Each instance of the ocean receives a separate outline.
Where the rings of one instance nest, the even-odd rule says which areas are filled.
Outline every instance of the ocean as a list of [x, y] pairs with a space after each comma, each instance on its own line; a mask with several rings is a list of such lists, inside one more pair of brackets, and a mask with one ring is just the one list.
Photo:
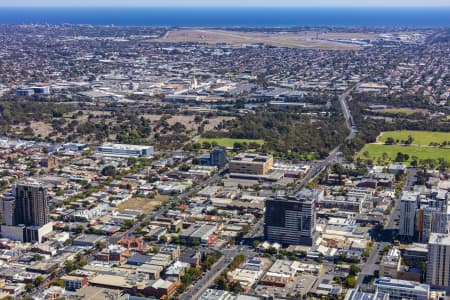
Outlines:
[[0, 24], [80, 24], [130, 26], [158, 26], [191, 27], [275, 27], [309, 26], [313, 27], [336, 26], [383, 27], [450, 27], [450, 7], [442, 8], [297, 8], [168, 8], [33, 8], [4, 8], [0, 9]]

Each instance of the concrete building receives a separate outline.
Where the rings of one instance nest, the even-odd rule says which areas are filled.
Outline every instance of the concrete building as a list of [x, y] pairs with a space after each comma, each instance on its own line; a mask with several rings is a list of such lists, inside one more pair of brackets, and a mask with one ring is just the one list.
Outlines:
[[376, 278], [374, 282], [374, 285], [379, 293], [389, 294], [389, 299], [406, 299], [425, 300], [429, 299], [430, 290], [430, 286], [427, 284], [421, 284], [414, 282], [403, 280], [394, 279], [386, 277]]
[[217, 237], [214, 234], [218, 227], [214, 224], [195, 224], [179, 233], [179, 237], [184, 240], [190, 243], [195, 240], [204, 245], [209, 244], [215, 242]]
[[407, 166], [402, 164], [391, 164], [388, 168], [388, 173], [397, 175], [398, 174], [402, 174], [406, 173], [407, 169]]
[[426, 282], [432, 286], [442, 288], [446, 290], [450, 290], [450, 235], [447, 234], [431, 233], [430, 238], [428, 244], [429, 249], [428, 252], [428, 259], [426, 277]]
[[419, 194], [415, 192], [404, 191], [401, 196], [400, 203], [400, 226], [399, 235], [407, 239], [412, 239], [414, 236], [415, 222], [415, 218], [418, 201]]
[[266, 273], [260, 282], [265, 285], [284, 287], [292, 281], [297, 271], [294, 265], [299, 262], [297, 262], [286, 260], [277, 260], [270, 268]]
[[393, 248], [388, 251], [388, 253], [384, 255], [380, 263], [380, 268], [379, 273], [381, 277], [387, 277], [396, 278], [398, 277], [398, 273], [401, 263], [401, 254], [399, 249], [397, 248]]
[[316, 214], [314, 208], [315, 202], [311, 200], [294, 196], [290, 196], [286, 197], [278, 197], [270, 198], [265, 201], [265, 222], [264, 229], [265, 239], [270, 242], [277, 242], [286, 245], [312, 245], [315, 238], [315, 226]]
[[1, 234], [3, 238], [6, 238], [15, 241], [23, 241], [25, 227], [23, 226], [19, 226], [11, 225], [13, 226], [6, 225], [2, 225], [1, 228]]
[[367, 200], [367, 196], [338, 196], [330, 195], [323, 198], [319, 203], [320, 208], [329, 209], [336, 209], [340, 211], [347, 211], [352, 212], [361, 213], [362, 208], [363, 206], [363, 202]]
[[69, 291], [75, 291], [84, 287], [87, 286], [88, 282], [88, 281], [86, 276], [78, 276], [66, 275], [60, 278], [64, 281], [64, 283], [65, 289]]
[[243, 290], [246, 291], [250, 290], [253, 285], [263, 273], [263, 268], [262, 270], [263, 263], [260, 259], [250, 258], [245, 264], [239, 267], [232, 271], [228, 272], [227, 277], [229, 281], [234, 282], [239, 282]]
[[106, 156], [129, 157], [149, 157], [153, 156], [154, 152], [154, 147], [152, 146], [130, 145], [126, 144], [121, 144], [105, 143], [98, 148], [98, 153]]
[[428, 244], [413, 243], [413, 244], [408, 245], [406, 249], [403, 250], [403, 259], [408, 266], [418, 266], [422, 262], [427, 261], [428, 253]]
[[2, 198], [1, 205], [2, 217], [2, 221], [4, 225], [13, 226], [15, 223], [15, 206], [16, 201], [15, 197], [11, 196], [5, 196]]
[[13, 226], [3, 225], [1, 227], [1, 234], [3, 238], [7, 238], [11, 240], [25, 242], [36, 242], [41, 243], [43, 240], [43, 236], [47, 235], [53, 231], [53, 224], [54, 223], [50, 222], [42, 226], [32, 225], [33, 226], [17, 225]]
[[127, 259], [130, 255], [130, 251], [126, 248], [119, 245], [109, 245], [109, 246], [96, 254], [96, 258], [98, 261], [109, 262], [122, 262]]
[[259, 175], [266, 175], [269, 171], [273, 165], [273, 155], [262, 155], [245, 153], [241, 153], [230, 160], [229, 165], [229, 169], [230, 173], [246, 174]]
[[16, 95], [19, 96], [30, 96], [35, 94], [44, 95], [49, 95], [50, 93], [50, 87], [46, 86], [33, 86], [29, 87], [25, 87], [16, 89]]
[[66, 150], [75, 151], [81, 151], [89, 149], [87, 144], [77, 143], [65, 143], [61, 145], [62, 149]]

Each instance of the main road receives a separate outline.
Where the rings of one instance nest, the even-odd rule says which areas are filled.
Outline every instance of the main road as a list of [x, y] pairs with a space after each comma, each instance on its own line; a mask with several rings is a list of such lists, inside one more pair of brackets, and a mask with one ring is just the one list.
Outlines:
[[339, 96], [338, 100], [341, 106], [342, 111], [344, 115], [345, 122], [347, 127], [350, 131], [349, 135], [347, 136], [346, 140], [350, 140], [354, 138], [356, 135], [358, 131], [352, 115], [348, 105], [347, 99], [349, 98], [351, 92], [361, 84], [358, 84], [349, 89]]
[[[298, 193], [304, 187], [317, 176], [329, 165], [336, 161], [337, 155], [344, 141], [342, 143], [330, 151], [329, 155], [323, 160], [314, 165], [305, 177], [297, 185], [296, 189], [294, 190], [294, 194]], [[348, 105], [348, 99], [352, 91], [360, 85], [359, 83], [354, 86], [348, 89], [342, 94], [338, 98], [339, 103], [341, 107], [343, 113], [346, 126], [350, 131], [348, 135], [344, 140], [347, 141], [354, 139], [358, 131], [352, 115]]]
[[361, 285], [366, 277], [370, 277], [374, 275], [375, 271], [379, 270], [378, 264], [381, 260], [382, 252], [385, 247], [392, 245], [392, 240], [397, 236], [398, 230], [397, 220], [400, 218], [400, 201], [397, 199], [394, 206], [391, 211], [388, 218], [384, 223], [384, 227], [381, 233], [380, 233], [375, 237], [375, 241], [372, 248], [368, 258], [364, 265], [363, 265], [361, 273], [358, 275], [357, 286]]

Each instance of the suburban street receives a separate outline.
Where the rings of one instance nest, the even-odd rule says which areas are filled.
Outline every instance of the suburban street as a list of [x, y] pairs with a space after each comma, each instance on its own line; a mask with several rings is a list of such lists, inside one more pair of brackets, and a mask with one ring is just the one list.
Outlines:
[[179, 297], [180, 300], [185, 300], [198, 299], [203, 292], [210, 286], [214, 283], [214, 281], [228, 266], [234, 258], [236, 256], [239, 254], [243, 254], [247, 257], [253, 256], [254, 254], [248, 247], [244, 246], [233, 246], [232, 248], [224, 249], [220, 249], [223, 255], [209, 271], [201, 279], [194, 283], [190, 289]]
[[[379, 269], [377, 262], [381, 261], [381, 256], [380, 252], [387, 246], [392, 245], [392, 240], [397, 236], [398, 232], [398, 226], [396, 222], [400, 217], [400, 200], [395, 198], [395, 204], [386, 222], [385, 222], [383, 230], [375, 237], [373, 246], [369, 257], [363, 267], [361, 272], [358, 276], [357, 284], [359, 285], [363, 283], [365, 278], [368, 277], [373, 276], [374, 272]], [[412, 171], [414, 175], [408, 174], [407, 184], [411, 184], [414, 180], [416, 172]]]
[[184, 300], [197, 299], [207, 288], [209, 286], [214, 282], [214, 280], [228, 265], [226, 256], [224, 255], [217, 261], [209, 271], [196, 282], [184, 293], [179, 297], [180, 300]]

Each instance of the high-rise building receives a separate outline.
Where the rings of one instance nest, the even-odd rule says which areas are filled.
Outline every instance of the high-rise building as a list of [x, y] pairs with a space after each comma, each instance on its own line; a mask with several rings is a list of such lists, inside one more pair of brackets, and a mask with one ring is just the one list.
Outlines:
[[295, 196], [284, 196], [280, 197], [269, 198], [265, 202], [265, 224], [264, 229], [265, 239], [270, 242], [277, 242], [286, 245], [312, 245], [315, 238], [315, 228], [316, 214], [314, 209], [315, 201], [301, 197]]
[[418, 204], [418, 200], [419, 194], [414, 192], [404, 191], [401, 196], [400, 203], [400, 228], [399, 233], [403, 238], [410, 239], [414, 238], [415, 220], [416, 211]]
[[16, 200], [14, 196], [3, 196], [2, 199], [1, 203], [2, 219], [2, 223], [6, 225], [11, 226], [15, 224], [15, 200]]
[[421, 216], [422, 221], [419, 225], [421, 224], [421, 228], [418, 228], [420, 241], [423, 243], [428, 243], [429, 238], [431, 233], [438, 233], [447, 234], [447, 210], [443, 211], [438, 207], [424, 207], [417, 211], [418, 216]]
[[445, 190], [441, 189], [437, 190], [432, 190], [430, 194], [431, 201], [431, 206], [439, 209], [442, 211], [446, 211], [447, 209], [448, 204], [449, 192]]
[[429, 240], [428, 258], [427, 267], [426, 278], [426, 282], [433, 287], [443, 288], [449, 291], [450, 287], [450, 235], [447, 234], [431, 233]]
[[418, 240], [423, 243], [428, 243], [429, 238], [431, 233], [437, 233], [448, 234], [448, 215], [447, 211], [448, 203], [448, 192], [444, 190], [433, 190], [428, 194], [426, 194], [426, 198], [422, 197], [419, 202], [420, 208], [417, 208], [416, 213], [416, 229]]
[[227, 164], [227, 160], [226, 149], [224, 148], [219, 147], [213, 149], [210, 154], [210, 165], [213, 166], [217, 166], [218, 169], [222, 169]]
[[53, 224], [49, 220], [49, 215], [47, 189], [45, 185], [35, 182], [18, 182], [15, 186], [12, 197], [3, 198], [2, 205], [3, 220], [1, 228], [1, 233], [2, 237], [25, 242], [42, 242], [43, 236], [51, 232]]
[[48, 201], [47, 188], [44, 184], [36, 183], [21, 182], [16, 185], [15, 217], [15, 221], [14, 225], [22, 224], [26, 226], [42, 226], [49, 223], [49, 214]]

